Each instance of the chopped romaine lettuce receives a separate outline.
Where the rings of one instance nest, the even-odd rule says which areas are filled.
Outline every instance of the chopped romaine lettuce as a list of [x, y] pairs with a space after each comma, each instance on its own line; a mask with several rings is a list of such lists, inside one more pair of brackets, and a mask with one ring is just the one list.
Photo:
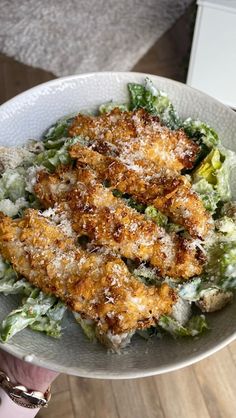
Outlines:
[[198, 335], [205, 331], [208, 327], [206, 320], [204, 315], [200, 315], [192, 316], [188, 322], [183, 326], [177, 321], [169, 316], [163, 315], [160, 319], [158, 323], [158, 325], [173, 336], [189, 337], [189, 336], [193, 337]]
[[125, 200], [127, 204], [127, 205], [141, 213], [144, 213], [146, 207], [147, 206], [143, 204], [138, 202], [134, 199], [131, 197], [129, 198], [125, 198]]
[[44, 135], [43, 140], [45, 148], [48, 149], [54, 148], [59, 149], [62, 144], [63, 144], [66, 137], [68, 137], [68, 131], [71, 124], [73, 120], [73, 117], [64, 117], [56, 122], [53, 126], [48, 129]]
[[62, 329], [61, 328], [61, 321], [56, 321], [52, 320], [45, 315], [38, 318], [36, 321], [29, 325], [30, 329], [34, 331], [43, 332], [47, 335], [54, 338], [60, 338]]
[[23, 167], [19, 167], [15, 169], [7, 169], [3, 174], [0, 180], [0, 198], [10, 199], [12, 202], [16, 202], [18, 199], [26, 196], [25, 183], [25, 176], [26, 172], [24, 168]]
[[208, 261], [207, 265], [205, 269], [208, 276], [212, 279], [213, 283], [217, 288], [222, 289], [226, 291], [229, 290], [236, 289], [236, 241], [225, 240], [221, 240], [221, 235], [218, 239], [208, 250]]
[[45, 142], [45, 146], [44, 144], [45, 150], [49, 150], [53, 149], [54, 151], [54, 149], [59, 150], [64, 144], [67, 138], [65, 137], [61, 137], [63, 138], [59, 138], [54, 140], [47, 140], [47, 142]]
[[205, 145], [210, 149], [218, 145], [219, 141], [218, 135], [217, 134], [213, 128], [212, 128], [208, 125], [198, 120], [193, 120], [189, 118], [184, 121], [182, 126], [185, 131], [189, 137], [193, 139], [196, 142], [200, 144], [204, 144]]
[[72, 160], [69, 154], [68, 149], [70, 146], [76, 143], [82, 139], [79, 137], [73, 137], [75, 138], [66, 139], [66, 140], [62, 146], [58, 149], [49, 149], [37, 155], [36, 159], [35, 161], [36, 165], [41, 165], [47, 168], [48, 170], [53, 172], [58, 165], [61, 164], [69, 164], [73, 161]]
[[213, 185], [207, 182], [206, 178], [202, 178], [192, 185], [192, 189], [200, 196], [203, 202], [204, 206], [208, 211], [213, 212], [217, 209], [217, 205], [220, 199], [220, 197], [217, 191], [215, 190]]
[[6, 215], [12, 217], [17, 216], [21, 211], [23, 209], [29, 206], [28, 200], [28, 193], [26, 189], [26, 169], [22, 167], [18, 167], [14, 169], [7, 169], [3, 174], [0, 180], [0, 211]]
[[36, 202], [36, 197], [32, 194], [33, 190], [29, 190], [29, 182], [28, 176], [29, 172], [36, 169], [33, 165], [27, 168], [25, 167], [18, 167], [14, 169], [7, 169], [3, 174], [0, 180], [0, 211], [6, 215], [11, 217], [20, 216], [25, 208], [29, 207], [37, 207]]
[[32, 324], [41, 316], [45, 314], [54, 304], [56, 300], [55, 296], [50, 295], [46, 295], [38, 289], [36, 287], [31, 293], [22, 306], [15, 310], [10, 313], [2, 322], [0, 329], [0, 338], [2, 342], [6, 342], [14, 335], [28, 326]]
[[230, 174], [233, 167], [235, 167], [236, 163], [236, 154], [232, 151], [228, 150], [224, 150], [220, 153], [224, 156], [224, 160], [221, 167], [218, 169], [216, 173], [217, 181], [216, 189], [220, 196], [220, 200], [224, 202], [226, 202], [230, 200], [232, 196], [231, 197], [230, 178]]
[[230, 173], [232, 165], [235, 164], [235, 158], [234, 153], [218, 148], [213, 148], [206, 158], [203, 160], [193, 173], [193, 188], [201, 197], [206, 208], [207, 209], [213, 212], [216, 210], [219, 201], [227, 201], [231, 198], [230, 183]]
[[236, 277], [236, 245], [235, 241], [230, 243], [225, 243], [220, 245], [221, 253], [222, 251], [220, 262], [220, 269], [221, 275], [228, 278], [232, 278]]
[[19, 278], [18, 275], [10, 264], [7, 262], [0, 256], [0, 293], [4, 293], [5, 295], [12, 294], [16, 294], [21, 293], [28, 296], [32, 291], [33, 287], [29, 282], [22, 278]]
[[0, 254], [0, 279], [5, 278], [9, 278], [16, 277], [16, 274], [13, 269], [8, 262], [4, 260], [2, 256]]
[[73, 312], [75, 318], [77, 322], [78, 322], [87, 338], [91, 341], [95, 341], [96, 339], [96, 325], [94, 321], [87, 319], [82, 318], [80, 314], [76, 312]]
[[128, 83], [128, 88], [130, 96], [130, 109], [133, 110], [140, 108], [144, 109], [148, 112], [159, 117], [162, 123], [172, 129], [177, 129], [180, 125], [180, 121], [177, 115], [173, 105], [165, 93], [156, 89], [150, 79], [146, 78], [144, 85], [133, 83]]
[[190, 302], [195, 301], [199, 299], [199, 293], [201, 288], [202, 280], [200, 277], [197, 277], [180, 285], [179, 288], [178, 293], [181, 298]]
[[10, 217], [14, 217], [21, 213], [23, 209], [29, 206], [29, 205], [28, 201], [24, 198], [19, 198], [14, 203], [9, 199], [4, 199], [0, 200], [0, 212], [2, 212], [6, 215]]
[[163, 332], [161, 332], [160, 328], [151, 326], [153, 327], [149, 327], [151, 328], [136, 331], [137, 334], [141, 337], [146, 340], [148, 340], [153, 337], [162, 338], [163, 334]]
[[194, 178], [196, 179], [203, 178], [209, 183], [213, 185], [217, 185], [217, 173], [220, 168], [221, 168], [225, 158], [220, 152], [219, 148], [214, 148], [210, 153], [202, 162], [198, 168], [194, 171]]
[[[128, 195], [121, 192], [117, 189], [113, 189], [112, 192], [115, 197], [122, 198], [124, 199], [126, 204], [136, 210], [141, 213], [145, 213], [144, 212], [146, 208], [146, 205], [143, 204], [138, 202], [134, 199], [133, 198], [128, 196]], [[108, 187], [106, 186], [108, 185], [104, 184], [105, 187]], [[108, 186], [109, 188], [109, 185]]]
[[117, 108], [121, 110], [122, 111], [128, 111], [128, 105], [124, 103], [123, 104], [111, 101], [108, 102], [103, 104], [99, 106], [99, 110], [100, 114], [107, 113], [111, 112], [113, 109]]
[[236, 267], [234, 266], [233, 265], [232, 270], [230, 273], [231, 275], [228, 277], [224, 277], [220, 280], [219, 285], [224, 291], [233, 290], [235, 290], [236, 288]]
[[168, 222], [168, 220], [167, 216], [166, 216], [160, 212], [153, 206], [147, 206], [144, 213], [147, 218], [152, 220], [157, 223], [157, 225], [161, 226], [162, 227], [166, 226]]
[[236, 244], [236, 222], [234, 219], [230, 218], [227, 216], [223, 216], [223, 217], [216, 220], [215, 223], [217, 237], [221, 242], [224, 241], [228, 242], [231, 241], [235, 241]]
[[[123, 197], [123, 193], [121, 192], [117, 189], [113, 189], [112, 192], [115, 197], [123, 198], [121, 197]], [[103, 186], [108, 187], [106, 185]]]
[[46, 314], [48, 318], [55, 321], [59, 321], [62, 320], [63, 317], [67, 308], [66, 307], [64, 303], [59, 300], [53, 307], [48, 310]]
[[66, 307], [61, 301], [58, 301], [55, 305], [48, 310], [45, 315], [40, 316], [37, 320], [30, 325], [30, 328], [33, 330], [46, 333], [46, 335], [56, 338], [58, 338], [61, 336], [62, 326], [62, 320], [65, 312], [67, 308]]
[[[0, 293], [4, 293], [5, 295], [23, 293], [24, 295], [28, 295], [32, 292], [33, 288], [33, 286], [28, 282], [24, 279], [18, 279], [16, 273], [14, 271], [10, 272], [12, 275], [12, 277], [6, 277], [6, 276], [0, 280]], [[10, 267], [9, 270], [11, 269]], [[15, 273], [15, 278], [14, 276]]]
[[131, 266], [131, 270], [132, 274], [143, 282], [148, 285], [152, 284], [159, 285], [161, 281], [160, 278], [159, 276], [158, 278], [157, 270], [153, 267], [148, 267], [144, 265], [146, 264], [141, 264], [140, 266], [133, 268]]
[[169, 222], [166, 224], [166, 228], [167, 232], [171, 233], [175, 233], [182, 232], [184, 231], [184, 227], [175, 223]]

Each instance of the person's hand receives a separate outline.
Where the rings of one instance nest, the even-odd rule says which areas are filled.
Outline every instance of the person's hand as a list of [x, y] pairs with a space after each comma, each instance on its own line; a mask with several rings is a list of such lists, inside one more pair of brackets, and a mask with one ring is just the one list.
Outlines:
[[0, 370], [6, 373], [10, 377], [11, 382], [20, 384], [25, 386], [29, 389], [32, 389], [38, 391], [45, 392], [56, 377], [57, 377], [58, 373], [39, 367], [18, 359], [15, 357], [1, 350], [0, 351]]
[[[33, 365], [24, 361], [20, 360], [13, 356], [1, 350], [0, 351], [0, 370], [6, 373], [12, 383], [19, 384], [27, 387], [27, 389], [31, 389], [35, 391], [39, 391], [45, 393], [49, 386], [57, 376], [58, 373], [39, 367]], [[1, 400], [0, 405], [0, 417], [8, 418], [12, 417], [23, 418], [34, 418], [39, 410], [38, 408], [34, 409], [28, 409], [14, 403], [0, 387]]]

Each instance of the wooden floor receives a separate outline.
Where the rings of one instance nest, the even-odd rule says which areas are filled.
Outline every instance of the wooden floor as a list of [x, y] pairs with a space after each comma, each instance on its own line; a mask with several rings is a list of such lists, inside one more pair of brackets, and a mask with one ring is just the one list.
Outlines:
[[93, 380], [62, 375], [57, 379], [53, 387], [53, 395], [48, 409], [40, 412], [38, 417], [43, 418], [235, 418], [236, 414], [236, 341], [227, 348], [193, 366], [174, 372], [159, 376], [140, 379], [116, 381]]
[[[41, 410], [37, 417], [42, 418], [236, 418], [236, 341], [225, 349], [195, 365], [176, 372], [154, 377], [124, 381], [109, 381], [85, 379], [62, 375], [56, 380], [52, 388], [53, 396], [48, 409]], [[157, 43], [135, 67], [135, 70], [166, 76], [181, 81], [185, 81], [186, 73], [191, 42], [192, 22], [194, 18], [194, 9], [192, 6], [183, 17]], [[54, 78], [53, 74], [26, 66], [0, 55], [0, 103], [35, 85]]]

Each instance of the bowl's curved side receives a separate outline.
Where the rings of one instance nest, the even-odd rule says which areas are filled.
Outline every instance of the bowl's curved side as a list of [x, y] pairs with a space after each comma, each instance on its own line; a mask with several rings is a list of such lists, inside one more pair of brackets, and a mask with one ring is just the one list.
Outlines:
[[52, 124], [59, 118], [67, 114], [73, 113], [80, 109], [91, 108], [95, 108], [103, 102], [109, 101], [113, 99], [121, 102], [127, 100], [127, 82], [142, 82], [146, 76], [150, 77], [157, 86], [168, 94], [179, 112], [180, 116], [187, 117], [198, 118], [212, 125], [226, 142], [226, 146], [232, 145], [228, 139], [233, 135], [235, 128], [235, 113], [230, 109], [211, 97], [199, 91], [178, 82], [161, 77], [139, 73], [122, 73], [102, 72], [104, 73], [92, 73], [61, 78], [50, 81], [35, 87], [19, 95], [0, 106], [0, 122], [2, 128], [0, 134], [0, 143], [7, 143], [12, 146], [33, 137], [40, 137], [45, 129]]
[[[174, 340], [170, 338], [154, 339], [147, 342], [138, 337], [134, 338], [132, 345], [124, 351], [122, 355], [109, 354], [98, 344], [92, 344], [88, 342], [77, 325], [72, 321], [68, 312], [62, 338], [57, 340], [25, 330], [17, 335], [6, 345], [0, 345], [4, 349], [21, 358], [25, 358], [29, 354], [34, 354], [30, 359], [33, 363], [59, 371], [85, 377], [108, 378], [130, 378], [146, 376], [162, 373], [186, 366], [203, 358], [222, 348], [236, 337], [235, 304], [232, 304], [222, 311], [208, 317], [211, 330], [199, 338]], [[40, 138], [43, 131], [60, 117], [75, 112], [84, 108], [93, 108], [106, 101], [113, 99], [117, 101], [127, 101], [127, 90], [126, 86], [128, 82], [142, 82], [146, 75], [135, 73], [97, 73], [57, 79], [36, 87], [14, 98], [0, 107], [0, 145], [21, 145], [30, 138]], [[150, 75], [156, 86], [167, 92], [182, 117], [186, 117], [190, 115], [194, 118], [198, 118], [212, 125], [219, 133], [224, 144], [230, 148], [236, 149], [236, 145], [233, 140], [236, 129], [236, 114], [215, 100], [204, 94], [172, 80]], [[1, 302], [0, 321], [15, 305], [14, 298], [0, 296]]]
[[146, 377], [174, 371], [193, 364], [204, 359], [222, 349], [236, 339], [236, 332], [230, 332], [230, 335], [220, 335], [217, 321], [205, 335], [194, 340], [190, 339], [175, 340], [166, 336], [162, 341], [154, 337], [151, 341], [146, 341], [136, 336], [132, 341], [132, 345], [119, 354], [106, 352], [102, 346], [89, 342], [78, 328], [69, 331], [65, 331], [63, 337], [60, 341], [49, 341], [49, 337], [42, 335], [35, 337], [33, 343], [32, 336], [32, 332], [29, 330], [22, 331], [20, 339], [16, 338], [9, 344], [0, 344], [1, 348], [11, 354], [19, 358], [38, 366], [47, 368], [58, 372], [87, 378], [106, 379], [129, 379]]

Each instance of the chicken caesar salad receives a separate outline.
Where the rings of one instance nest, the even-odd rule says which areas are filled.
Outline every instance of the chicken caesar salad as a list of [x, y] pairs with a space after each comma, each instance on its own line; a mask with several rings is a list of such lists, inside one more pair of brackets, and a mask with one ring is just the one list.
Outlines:
[[20, 305], [3, 319], [0, 328], [0, 340], [4, 343], [26, 327], [54, 338], [61, 337], [65, 312], [69, 310], [90, 341], [98, 341], [116, 351], [128, 345], [134, 333], [145, 339], [170, 334], [174, 337], [194, 337], [209, 331], [207, 316], [223, 308], [233, 300], [233, 293], [236, 286], [236, 202], [232, 201], [230, 186], [230, 173], [236, 161], [234, 153], [223, 146], [216, 132], [205, 123], [191, 118], [181, 119], [166, 94], [154, 87], [149, 78], [142, 84], [128, 83], [129, 103], [109, 102], [101, 105], [96, 113], [85, 112], [63, 117], [47, 130], [41, 140], [30, 140], [21, 148], [0, 147], [0, 292], [6, 297], [17, 294], [21, 301]]

